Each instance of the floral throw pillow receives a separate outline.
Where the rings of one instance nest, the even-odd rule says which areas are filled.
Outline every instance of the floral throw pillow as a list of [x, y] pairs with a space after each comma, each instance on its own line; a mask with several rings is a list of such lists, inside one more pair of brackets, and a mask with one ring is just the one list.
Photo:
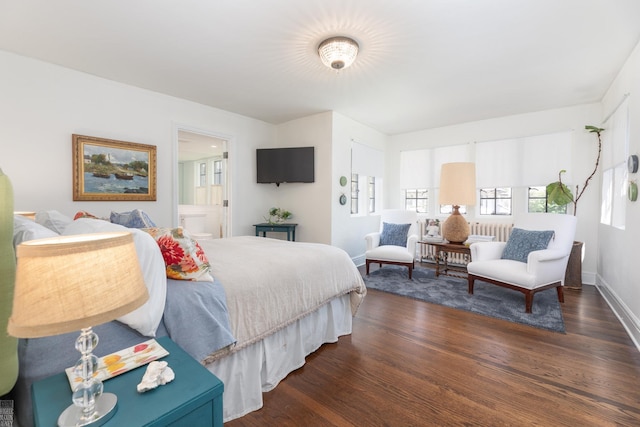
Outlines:
[[210, 271], [210, 264], [205, 253], [199, 244], [190, 236], [188, 232], [181, 227], [175, 228], [165, 228], [153, 227], [142, 229], [153, 237], [157, 243], [160, 249], [166, 265], [166, 274], [168, 278], [178, 280], [203, 281], [213, 281]]

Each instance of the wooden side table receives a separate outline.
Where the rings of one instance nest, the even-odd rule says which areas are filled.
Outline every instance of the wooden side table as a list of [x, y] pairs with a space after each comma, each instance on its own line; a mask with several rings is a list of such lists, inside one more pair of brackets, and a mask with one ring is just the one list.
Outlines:
[[261, 223], [259, 224], [254, 224], [255, 230], [255, 235], [258, 236], [262, 233], [262, 237], [266, 237], [266, 232], [287, 232], [287, 241], [295, 241], [295, 229], [298, 224], [292, 223], [268, 224], [270, 223]]
[[[433, 246], [435, 250], [436, 271], [435, 274], [437, 278], [441, 274], [454, 277], [467, 278], [467, 272], [466, 267], [450, 266], [448, 262], [448, 253], [461, 253], [470, 259], [471, 254], [470, 251], [470, 247], [463, 244], [441, 243], [429, 243], [426, 244]], [[441, 272], [440, 264], [442, 260], [443, 267]]]
[[[158, 343], [168, 351], [169, 355], [159, 360], [166, 361], [175, 373], [175, 378], [172, 382], [144, 393], [138, 393], [136, 387], [146, 370], [147, 364], [103, 382], [105, 391], [116, 394], [118, 401], [115, 415], [102, 426], [107, 427], [127, 426], [131, 427], [146, 426], [223, 427], [223, 393], [224, 387], [221, 381], [167, 337], [157, 338]], [[34, 419], [36, 427], [56, 426], [58, 417], [71, 402], [71, 390], [66, 374], [64, 372], [34, 383], [32, 389]]]

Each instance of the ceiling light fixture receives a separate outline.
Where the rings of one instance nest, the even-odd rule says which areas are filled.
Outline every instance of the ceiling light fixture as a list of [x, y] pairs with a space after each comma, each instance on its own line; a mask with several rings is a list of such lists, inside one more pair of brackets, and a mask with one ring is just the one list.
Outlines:
[[326, 66], [335, 70], [340, 70], [349, 67], [355, 60], [358, 53], [359, 47], [358, 43], [352, 39], [347, 37], [339, 36], [324, 40], [318, 47], [318, 53], [322, 61]]

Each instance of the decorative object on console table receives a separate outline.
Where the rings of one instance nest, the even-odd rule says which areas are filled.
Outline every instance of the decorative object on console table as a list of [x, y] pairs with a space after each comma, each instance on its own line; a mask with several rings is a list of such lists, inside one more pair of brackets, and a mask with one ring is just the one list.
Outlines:
[[[108, 322], [131, 312], [145, 303], [149, 296], [140, 268], [132, 234], [127, 232], [63, 236], [22, 242], [17, 248], [17, 266], [13, 309], [7, 329], [11, 336], [29, 338], [48, 336], [82, 330], [75, 347], [82, 355], [74, 367], [83, 380], [74, 389], [72, 395], [73, 405], [67, 407], [58, 418], [58, 426], [100, 425], [113, 416], [117, 402], [116, 394], [103, 393], [103, 383], [93, 375], [97, 365], [97, 357], [92, 353], [99, 341], [91, 327]], [[68, 401], [60, 404], [67, 405]]]
[[[561, 170], [558, 175], [558, 181], [548, 184], [546, 188], [547, 200], [547, 204], [555, 204], [559, 206], [565, 206], [572, 202], [573, 206], [573, 215], [577, 216], [577, 210], [578, 202], [598, 169], [602, 151], [602, 139], [601, 134], [605, 129], [594, 126], [586, 125], [585, 128], [588, 132], [596, 134], [598, 139], [598, 153], [592, 173], [588, 176], [583, 185], [582, 190], [576, 185], [576, 194], [575, 199], [571, 190], [562, 181], [562, 175], [567, 170]], [[571, 289], [582, 289], [582, 265], [584, 242], [575, 241], [571, 251], [564, 280], [564, 286]]]
[[470, 227], [466, 220], [459, 212], [460, 205], [475, 205], [476, 201], [476, 186], [475, 163], [459, 162], [457, 163], [449, 163], [443, 164], [441, 170], [439, 200], [439, 205], [452, 205], [452, 213], [443, 224], [442, 229], [442, 234], [445, 239], [451, 243], [456, 243], [461, 244], [466, 241], [470, 233]]
[[[145, 374], [145, 365], [108, 380], [104, 384], [105, 391], [120, 396], [117, 412], [105, 426], [139, 426], [156, 427], [172, 425], [196, 427], [223, 427], [223, 383], [203, 366], [167, 337], [161, 337], [156, 340], [170, 354], [162, 359], [175, 372], [175, 380], [146, 393], [138, 393], [137, 386]], [[53, 426], [55, 418], [64, 407], [64, 396], [71, 395], [66, 375], [62, 373], [33, 383], [33, 402], [35, 422], [36, 426]]]
[[286, 220], [290, 219], [293, 215], [292, 213], [284, 209], [272, 207], [269, 211], [268, 217], [264, 217], [265, 221], [269, 224], [277, 224], [281, 223]]

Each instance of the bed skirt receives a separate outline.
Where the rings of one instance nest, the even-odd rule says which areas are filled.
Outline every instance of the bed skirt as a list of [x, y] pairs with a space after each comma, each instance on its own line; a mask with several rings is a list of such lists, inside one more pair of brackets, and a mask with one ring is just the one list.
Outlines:
[[223, 403], [224, 407], [224, 422], [241, 417], [246, 414], [259, 409], [263, 406], [262, 393], [270, 391], [291, 372], [303, 366], [307, 355], [315, 351], [324, 343], [335, 343], [340, 336], [351, 334], [352, 328], [352, 314], [349, 295], [347, 294], [332, 300], [317, 310], [258, 342], [210, 363], [206, 367], [224, 383]]

